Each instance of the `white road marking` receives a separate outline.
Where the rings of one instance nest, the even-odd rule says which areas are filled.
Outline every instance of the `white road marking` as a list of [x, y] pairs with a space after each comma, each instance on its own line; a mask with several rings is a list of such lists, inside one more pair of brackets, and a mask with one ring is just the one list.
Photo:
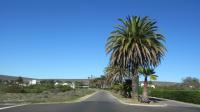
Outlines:
[[17, 105], [4, 107], [0, 108], [0, 110], [4, 110], [5, 109], [17, 107], [26, 105], [28, 104], [20, 104], [22, 105]]

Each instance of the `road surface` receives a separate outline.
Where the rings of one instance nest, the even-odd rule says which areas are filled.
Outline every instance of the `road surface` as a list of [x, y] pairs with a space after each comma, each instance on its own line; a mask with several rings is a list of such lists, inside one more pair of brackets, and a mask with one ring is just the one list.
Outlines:
[[135, 106], [125, 105], [120, 103], [112, 96], [106, 92], [104, 91], [100, 91], [94, 95], [90, 97], [84, 101], [76, 103], [66, 104], [68, 103], [58, 104], [33, 104], [16, 107], [13, 107], [0, 110], [0, 112], [200, 112], [200, 107], [195, 107], [190, 105], [180, 104], [173, 102], [172, 105], [171, 105], [164, 107], [151, 107]]

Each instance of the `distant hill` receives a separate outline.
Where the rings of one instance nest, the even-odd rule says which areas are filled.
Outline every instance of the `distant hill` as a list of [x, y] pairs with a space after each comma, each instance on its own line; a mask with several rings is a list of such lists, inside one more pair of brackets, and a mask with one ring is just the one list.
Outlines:
[[[174, 85], [181, 84], [176, 82], [162, 81], [151, 81], [153, 85], [160, 86], [172, 86]], [[143, 83], [143, 81], [140, 81], [140, 83]]]
[[[89, 79], [38, 79], [32, 78], [22, 77], [24, 81], [28, 81], [36, 79], [35, 80], [43, 81], [41, 80], [48, 80], [61, 81], [65, 82], [70, 81], [68, 82], [73, 82], [77, 81], [82, 82], [86, 85], [90, 84], [89, 83]], [[157, 86], [170, 86], [178, 84], [181, 84], [176, 82], [161, 81], [152, 81], [152, 85], [153, 84]], [[14, 76], [4, 75], [0, 75], [0, 80], [15, 80], [20, 76]], [[143, 83], [143, 81], [140, 81], [140, 83]]]
[[[28, 81], [27, 82], [31, 80], [39, 80], [40, 81], [45, 80], [49, 80], [60, 81], [65, 82], [70, 81], [68, 82], [73, 82], [77, 81], [82, 82], [86, 85], [90, 84], [89, 83], [89, 79], [38, 79], [32, 78], [22, 77], [24, 81]], [[16, 76], [2, 75], [0, 74], [0, 80], [15, 80], [20, 76]]]
[[[0, 75], [0, 80], [15, 80], [19, 77], [21, 76], [14, 76], [4, 75]], [[22, 77], [24, 81], [34, 80], [33, 79], [33, 78]]]
[[40, 81], [43, 80], [52, 80], [56, 81], [69, 82], [77, 82], [75, 81], [81, 82], [85, 85], [89, 85], [89, 79], [39, 79]]
[[174, 82], [170, 82], [160, 81], [152, 81], [152, 83], [158, 86], [171, 86], [176, 85], [181, 83]]

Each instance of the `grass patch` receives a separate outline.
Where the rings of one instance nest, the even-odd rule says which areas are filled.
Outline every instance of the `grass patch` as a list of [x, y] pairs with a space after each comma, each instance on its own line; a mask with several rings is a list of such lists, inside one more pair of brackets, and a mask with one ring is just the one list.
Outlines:
[[185, 102], [197, 104], [200, 104], [200, 91], [198, 90], [151, 90], [149, 94], [154, 97], [158, 97], [163, 98], [174, 100]]

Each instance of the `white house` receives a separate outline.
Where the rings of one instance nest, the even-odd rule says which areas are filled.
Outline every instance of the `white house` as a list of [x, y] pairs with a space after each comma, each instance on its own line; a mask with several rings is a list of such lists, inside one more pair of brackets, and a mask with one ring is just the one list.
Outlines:
[[56, 86], [59, 85], [58, 81], [57, 83], [56, 81], [54, 85]]
[[63, 83], [60, 85], [66, 86], [70, 86], [72, 84], [70, 83]]
[[74, 82], [70, 83], [72, 82], [68, 83], [67, 82], [63, 83], [55, 82], [55, 84], [53, 85], [57, 86], [58, 85], [69, 86], [74, 89], [75, 89], [75, 83]]
[[30, 80], [29, 83], [29, 85], [35, 85], [39, 83], [41, 81], [34, 80]]
[[[151, 84], [148, 84], [148, 87], [155, 88], [156, 88], [155, 85]], [[141, 83], [141, 87], [145, 86], [144, 85], [144, 83]]]

